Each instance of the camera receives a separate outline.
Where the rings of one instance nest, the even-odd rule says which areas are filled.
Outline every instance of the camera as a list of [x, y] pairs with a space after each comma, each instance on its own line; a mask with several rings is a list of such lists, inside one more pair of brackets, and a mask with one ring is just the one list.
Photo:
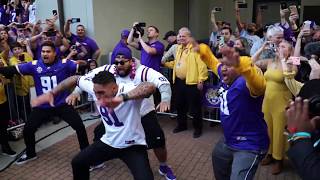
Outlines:
[[138, 38], [139, 37], [139, 33], [138, 35], [137, 31], [140, 32], [142, 38], [143, 34], [144, 36], [144, 31], [143, 27], [146, 27], [146, 23], [144, 22], [140, 22], [133, 27], [134, 31], [133, 36], [134, 38]]
[[221, 12], [222, 11], [222, 7], [214, 7], [213, 10], [215, 12]]
[[277, 45], [274, 43], [270, 42], [269, 44], [269, 48], [272, 52], [276, 52], [277, 50]]
[[77, 46], [76, 45], [72, 45], [70, 48], [73, 50], [76, 50], [77, 48]]
[[25, 24], [16, 24], [16, 27], [19, 28], [25, 28]]
[[282, 10], [285, 9], [289, 8], [288, 7], [287, 3], [285, 2], [281, 2], [280, 6]]

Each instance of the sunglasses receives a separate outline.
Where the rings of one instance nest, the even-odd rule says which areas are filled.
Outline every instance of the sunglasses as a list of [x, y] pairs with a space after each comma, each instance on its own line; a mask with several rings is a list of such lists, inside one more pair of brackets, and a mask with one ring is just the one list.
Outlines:
[[130, 60], [125, 60], [123, 61], [115, 61], [114, 64], [116, 65], [120, 65], [118, 64], [123, 65], [125, 64], [125, 63], [129, 61]]

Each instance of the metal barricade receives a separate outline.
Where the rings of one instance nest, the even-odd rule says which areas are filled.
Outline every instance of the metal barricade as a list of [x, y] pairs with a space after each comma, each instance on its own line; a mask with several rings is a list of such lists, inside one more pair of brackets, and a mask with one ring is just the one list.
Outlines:
[[[219, 99], [216, 95], [216, 92], [218, 88], [218, 77], [210, 70], [208, 70], [209, 74], [208, 79], [205, 81], [204, 86], [202, 97], [202, 106], [203, 120], [214, 122], [218, 122], [220, 123], [219, 115], [220, 109], [220, 103]], [[160, 71], [170, 82], [172, 85], [172, 78], [173, 70], [165, 67], [161, 67], [161, 71]], [[174, 116], [177, 116], [176, 112], [174, 108], [171, 108], [171, 112], [167, 113], [164, 113], [158, 112], [158, 114]], [[174, 100], [174, 94], [173, 92], [172, 97]], [[170, 105], [173, 107], [174, 105], [175, 104]]]

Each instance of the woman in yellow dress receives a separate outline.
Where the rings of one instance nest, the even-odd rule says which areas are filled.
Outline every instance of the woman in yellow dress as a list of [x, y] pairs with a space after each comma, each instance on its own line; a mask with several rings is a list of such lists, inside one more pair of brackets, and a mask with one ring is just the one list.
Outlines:
[[284, 132], [286, 124], [285, 109], [289, 102], [292, 97], [292, 95], [285, 83], [283, 73], [281, 61], [287, 61], [289, 57], [293, 54], [294, 50], [291, 44], [286, 41], [282, 41], [278, 46], [275, 53], [276, 55], [275, 59], [262, 60], [256, 61], [255, 64], [262, 69], [266, 70], [264, 75], [266, 80], [266, 88], [264, 100], [262, 110], [264, 114], [264, 117], [267, 123], [270, 140], [270, 144], [268, 154], [263, 160], [261, 164], [266, 165], [271, 163], [274, 161], [272, 168], [272, 174], [279, 174], [282, 170], [282, 162], [284, 155], [286, 144], [286, 138]]

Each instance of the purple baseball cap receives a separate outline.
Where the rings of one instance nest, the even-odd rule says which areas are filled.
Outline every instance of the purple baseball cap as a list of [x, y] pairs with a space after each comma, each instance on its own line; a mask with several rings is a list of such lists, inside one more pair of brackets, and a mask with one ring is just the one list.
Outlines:
[[125, 48], [120, 48], [115, 52], [116, 56], [115, 57], [121, 56], [126, 59], [132, 59], [132, 55], [129, 49]]
[[123, 38], [128, 38], [130, 31], [128, 29], [124, 29], [123, 31], [122, 29], [121, 36]]

